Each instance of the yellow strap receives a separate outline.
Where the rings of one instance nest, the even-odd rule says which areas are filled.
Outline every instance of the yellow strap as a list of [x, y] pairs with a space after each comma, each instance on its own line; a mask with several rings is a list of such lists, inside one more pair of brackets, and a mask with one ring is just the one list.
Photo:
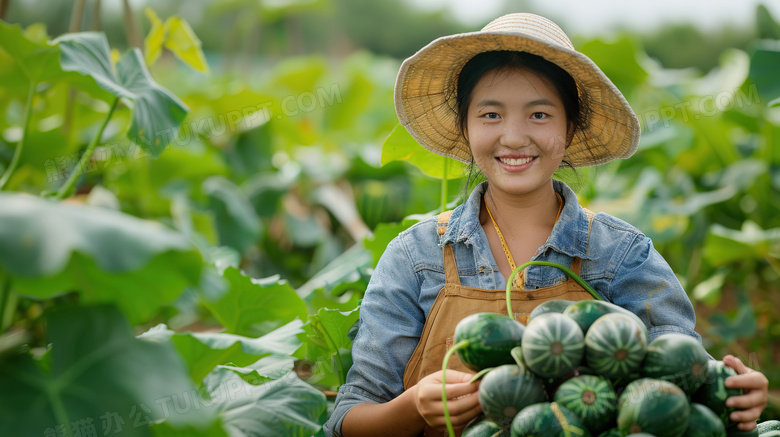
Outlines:
[[[510, 266], [511, 271], [516, 270], [516, 265], [506, 242], [490, 210], [486, 201], [485, 202], [486, 209], [489, 215], [502, 244], [502, 248]], [[556, 224], [562, 211], [563, 201], [559, 193], [556, 192], [559, 202], [559, 208], [555, 220]], [[522, 288], [521, 278], [522, 274], [517, 274], [514, 279], [514, 285], [518, 288]]]

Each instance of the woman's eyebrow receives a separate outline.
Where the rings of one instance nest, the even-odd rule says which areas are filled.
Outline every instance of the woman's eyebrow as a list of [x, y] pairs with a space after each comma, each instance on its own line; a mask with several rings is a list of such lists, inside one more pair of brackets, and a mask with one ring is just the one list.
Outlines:
[[525, 104], [525, 107], [529, 107], [542, 105], [547, 106], [556, 106], [553, 102], [548, 99], [544, 98], [540, 98], [529, 102]]
[[476, 107], [493, 106], [503, 107], [505, 106], [502, 102], [495, 100], [490, 99], [486, 99], [481, 101], [475, 105]]
[[[536, 106], [555, 106], [555, 103], [550, 100], [546, 98], [542, 98], [534, 100], [528, 102], [524, 105], [526, 108]], [[474, 107], [481, 107], [490, 106], [505, 107], [505, 104], [497, 100], [490, 99], [486, 99], [477, 103]]]

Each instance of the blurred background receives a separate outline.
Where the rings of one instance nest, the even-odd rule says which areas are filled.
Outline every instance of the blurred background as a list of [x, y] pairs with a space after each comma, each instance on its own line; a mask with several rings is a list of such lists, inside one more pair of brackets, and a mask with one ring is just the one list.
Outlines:
[[[137, 335], [162, 322], [176, 332], [216, 331], [258, 337], [298, 317], [307, 323], [306, 351], [293, 353], [297, 374], [332, 396], [349, 368], [350, 329], [372, 268], [390, 239], [425, 216], [458, 205], [466, 192], [464, 167], [428, 157], [398, 125], [391, 96], [400, 62], [438, 36], [477, 30], [502, 13], [531, 11], [552, 19], [613, 80], [637, 113], [643, 132], [639, 150], [631, 159], [558, 174], [577, 190], [582, 205], [623, 218], [647, 234], [673, 268], [697, 309], [697, 329], [713, 357], [731, 353], [771, 378], [772, 398], [767, 417], [780, 416], [780, 161], [780, 1], [658, 0], [653, 2], [501, 0], [466, 1], [358, 0], [70, 0], [1, 0], [0, 18], [23, 29], [24, 38], [40, 45], [68, 32], [105, 31], [114, 61], [133, 46], [141, 50], [152, 78], [179, 98], [190, 109], [163, 152], [148, 153], [124, 135], [132, 116], [131, 105], [119, 105], [68, 202], [93, 205], [164, 224], [190, 238], [203, 262], [192, 282], [161, 303], [140, 302], [148, 308], [141, 316], [128, 306], [122, 308]], [[28, 79], [14, 62], [20, 55], [7, 43], [0, 52], [0, 171], [7, 169], [22, 136], [26, 146], [6, 190], [36, 194], [61, 187], [108, 111], [108, 103], [57, 81], [37, 89], [28, 130], [22, 129]], [[32, 349], [46, 345], [43, 313], [50, 308], [81, 299], [112, 302], [112, 297], [51, 290], [37, 293], [19, 293], [1, 328], [26, 332]], [[303, 308], [292, 312], [247, 313], [214, 305], [249, 286], [227, 273], [239, 269], [254, 280], [250, 286], [287, 292], [278, 305]], [[316, 342], [323, 334], [322, 320], [334, 321], [327, 346]]]

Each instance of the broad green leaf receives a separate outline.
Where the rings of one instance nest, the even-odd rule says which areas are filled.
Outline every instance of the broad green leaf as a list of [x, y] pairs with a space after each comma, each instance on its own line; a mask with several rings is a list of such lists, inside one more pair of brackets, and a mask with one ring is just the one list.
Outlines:
[[381, 160], [381, 164], [384, 165], [392, 161], [407, 161], [417, 167], [425, 174], [434, 178], [442, 179], [444, 175], [445, 164], [447, 167], [447, 179], [455, 179], [463, 176], [467, 168], [467, 165], [453, 159], [442, 156], [431, 152], [421, 146], [408, 132], [402, 125], [398, 124], [384, 142], [382, 146]]
[[173, 139], [188, 110], [187, 106], [169, 91], [157, 84], [149, 73], [139, 49], [133, 49], [124, 54], [117, 64], [115, 73], [112, 63], [108, 43], [104, 33], [93, 32], [66, 34], [56, 39], [61, 51], [60, 63], [63, 70], [76, 72], [83, 75], [92, 77], [100, 87], [118, 98], [125, 98], [133, 102], [133, 114], [127, 137], [147, 150], [154, 157], [158, 157]]
[[171, 342], [176, 348], [188, 367], [190, 376], [194, 382], [200, 383], [206, 375], [218, 365], [226, 365], [232, 363], [238, 366], [246, 366], [256, 362], [261, 358], [272, 354], [283, 355], [291, 355], [300, 347], [303, 322], [298, 320], [289, 323], [262, 337], [253, 338], [224, 333], [202, 332], [198, 333], [188, 332], [179, 333], [171, 330], [165, 325], [161, 324], [140, 335], [139, 338], [151, 341], [166, 342]]
[[200, 403], [200, 395], [189, 378], [179, 356], [170, 346], [136, 339], [121, 313], [115, 307], [105, 306], [86, 307], [82, 306], [58, 310], [47, 317], [47, 343], [52, 344], [50, 370], [43, 370], [26, 354], [13, 361], [4, 361], [0, 373], [0, 413], [4, 434], [19, 436], [46, 435], [67, 435], [66, 428], [73, 428], [73, 435], [103, 435], [104, 430], [113, 431], [112, 435], [133, 436], [149, 436], [148, 426], [154, 421], [164, 419], [173, 426], [206, 426], [215, 420], [215, 408], [171, 408], [170, 403], [186, 398], [190, 403]]
[[204, 385], [208, 388], [211, 399], [221, 410], [219, 414], [224, 428], [231, 437], [266, 436], [309, 437], [321, 429], [320, 417], [327, 407], [325, 395], [297, 377], [294, 372], [290, 372], [277, 380], [259, 385], [253, 385], [245, 380], [232, 368], [218, 367], [204, 381]]
[[701, 282], [694, 287], [692, 295], [695, 300], [705, 302], [708, 306], [713, 307], [719, 303], [721, 298], [723, 285], [726, 278], [726, 274], [721, 272], [715, 274], [711, 277]]
[[223, 277], [229, 282], [229, 290], [216, 301], [204, 300], [204, 304], [209, 310], [226, 329], [228, 333], [239, 335], [254, 337], [266, 334], [283, 325], [296, 319], [305, 320], [307, 316], [307, 306], [286, 281], [280, 281], [278, 276], [269, 278], [257, 279], [243, 275], [239, 269], [232, 267], [227, 267], [223, 272]]
[[371, 267], [370, 263], [371, 261], [370, 254], [359, 242], [348, 249], [336, 258], [297, 289], [298, 294], [305, 300], [309, 300], [313, 292], [319, 289], [332, 290], [340, 284], [358, 281], [366, 276], [364, 269]]
[[59, 67], [59, 50], [56, 46], [43, 42], [35, 42], [29, 39], [19, 25], [12, 25], [0, 20], [0, 47], [10, 55], [29, 80], [36, 82], [51, 80], [63, 75], [63, 71]]
[[240, 253], [242, 253], [256, 242], [261, 233], [262, 225], [258, 216], [244, 192], [230, 180], [220, 176], [214, 176], [203, 181], [201, 188], [204, 194], [209, 195], [211, 208], [215, 212], [217, 229], [219, 235], [220, 245], [230, 246]]
[[124, 54], [117, 64], [117, 70], [120, 83], [126, 87], [134, 104], [132, 121], [127, 135], [131, 140], [148, 148], [154, 158], [159, 155], [173, 139], [188, 110], [187, 106], [169, 91], [157, 84], [149, 73], [143, 60], [140, 50], [136, 49]]
[[153, 65], [159, 58], [162, 52], [163, 45], [165, 41], [165, 28], [162, 22], [152, 8], [148, 7], [143, 10], [151, 23], [151, 27], [144, 41], [145, 62], [149, 66]]
[[176, 16], [172, 16], [167, 19], [165, 23], [165, 27], [167, 34], [163, 45], [172, 52], [181, 60], [194, 69], [205, 73], [209, 73], [209, 68], [201, 47], [201, 42], [185, 19]]
[[102, 208], [53, 202], [25, 194], [0, 194], [0, 263], [0, 271], [4, 271], [12, 276], [14, 290], [21, 294], [39, 298], [48, 298], [60, 293], [79, 291], [82, 302], [111, 302], [117, 304], [132, 324], [145, 323], [164, 305], [172, 301], [187, 287], [198, 283], [203, 261], [198, 251], [184, 236], [157, 223], [140, 219], [120, 212]]
[[780, 40], [775, 41], [761, 41], [750, 55], [750, 67], [749, 78], [754, 83], [758, 90], [762, 102], [769, 102], [780, 97], [780, 81], [777, 80], [778, 65], [780, 65]]
[[761, 229], [758, 225], [750, 221], [745, 221], [741, 230], [735, 230], [727, 228], [719, 224], [712, 224], [703, 249], [704, 258], [714, 266], [724, 265], [732, 262], [743, 261], [760, 260], [777, 253], [780, 248], [780, 228], [765, 230]]
[[376, 266], [381, 256], [384, 252], [388, 244], [404, 230], [421, 221], [429, 217], [425, 215], [412, 215], [404, 218], [400, 223], [380, 223], [374, 231], [373, 235], [365, 239], [363, 243], [367, 249], [371, 251], [373, 260], [372, 268]]
[[338, 353], [340, 348], [347, 349], [351, 347], [352, 341], [347, 335], [349, 331], [357, 321], [359, 316], [359, 307], [347, 312], [342, 312], [338, 310], [325, 308], [321, 309], [315, 314], [308, 316], [308, 323], [304, 325], [307, 335], [307, 356], [315, 360], [324, 360]]
[[638, 43], [630, 38], [624, 37], [613, 42], [608, 42], [600, 40], [593, 40], [582, 45], [578, 50], [590, 58], [606, 75], [625, 96], [630, 97], [635, 89], [646, 81], [648, 74], [638, 61], [638, 57], [644, 55]]

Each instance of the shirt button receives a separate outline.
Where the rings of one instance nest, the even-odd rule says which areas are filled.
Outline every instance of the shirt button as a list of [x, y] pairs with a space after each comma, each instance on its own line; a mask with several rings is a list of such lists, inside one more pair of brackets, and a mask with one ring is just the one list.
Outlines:
[[485, 273], [486, 267], [484, 266], [480, 266], [480, 273]]

